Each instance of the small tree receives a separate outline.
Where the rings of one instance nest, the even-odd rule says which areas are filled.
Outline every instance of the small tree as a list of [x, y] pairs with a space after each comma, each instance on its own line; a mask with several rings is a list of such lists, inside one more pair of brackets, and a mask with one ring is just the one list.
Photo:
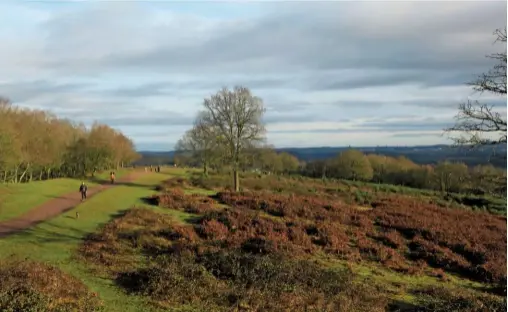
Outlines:
[[337, 158], [334, 161], [334, 166], [339, 178], [351, 180], [360, 180], [367, 181], [373, 179], [373, 170], [368, 158], [360, 150], [349, 149], [339, 154]]
[[446, 161], [437, 164], [434, 171], [435, 175], [435, 179], [437, 189], [444, 193], [455, 192], [459, 192], [466, 188], [469, 177], [468, 168], [465, 164], [461, 163], [454, 163]]
[[198, 158], [203, 167], [203, 172], [206, 176], [208, 173], [208, 168], [216, 151], [217, 145], [217, 130], [211, 125], [206, 123], [203, 119], [203, 114], [200, 114], [196, 120], [192, 129], [188, 130], [180, 140], [176, 143], [176, 150], [183, 153], [187, 152], [191, 153], [193, 157]]
[[502, 169], [494, 167], [491, 163], [486, 165], [479, 165], [472, 168], [470, 174], [471, 177], [472, 191], [476, 193], [493, 195], [506, 197], [506, 171]]
[[[503, 144], [507, 142], [507, 125], [506, 116], [494, 111], [493, 105], [483, 104], [477, 101], [468, 100], [468, 102], [459, 105], [459, 112], [455, 117], [456, 123], [453, 127], [445, 129], [445, 132], [460, 132], [459, 136], [451, 137], [457, 145], [470, 145], [475, 146]], [[478, 77], [475, 81], [469, 83], [473, 88], [473, 90], [481, 93], [485, 92], [501, 96], [506, 98], [507, 78], [507, 61], [506, 44], [507, 34], [505, 29], [497, 29], [494, 33], [497, 37], [496, 42], [500, 42], [505, 45], [505, 50], [501, 53], [497, 53], [487, 56], [497, 62], [492, 69]]]
[[239, 168], [241, 156], [244, 151], [249, 148], [264, 140], [265, 129], [261, 119], [265, 111], [262, 100], [260, 98], [253, 96], [248, 88], [237, 86], [232, 91], [227, 88], [224, 88], [211, 97], [204, 100], [205, 113], [203, 115], [203, 122], [209, 126], [217, 129], [221, 144], [223, 144], [227, 153], [226, 155], [231, 163], [233, 171], [233, 182], [235, 191], [239, 191], [240, 186], [239, 181]]
[[300, 165], [299, 159], [289, 153], [283, 152], [278, 155], [281, 160], [282, 164], [283, 170], [286, 173], [292, 173], [298, 170], [298, 169]]

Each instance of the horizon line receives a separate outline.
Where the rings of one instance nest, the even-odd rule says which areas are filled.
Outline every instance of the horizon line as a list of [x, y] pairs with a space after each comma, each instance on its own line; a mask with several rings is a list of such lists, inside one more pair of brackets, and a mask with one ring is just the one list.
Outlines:
[[[298, 147], [273, 147], [274, 150], [291, 149], [322, 149], [345, 148], [404, 148], [430, 147], [439, 147], [437, 146], [446, 147], [458, 148], [475, 147], [472, 145], [465, 145], [459, 146], [451, 144], [429, 144], [427, 145], [378, 145], [372, 146], [374, 145], [355, 146], [349, 145], [345, 146], [310, 146], [302, 147], [304, 146]], [[174, 152], [174, 149], [166, 150], [139, 149], [136, 149], [136, 152]], [[496, 145], [482, 146], [478, 146], [478, 148], [484, 147], [488, 147], [495, 148], [501, 146], [506, 145], [506, 143], [501, 143]]]

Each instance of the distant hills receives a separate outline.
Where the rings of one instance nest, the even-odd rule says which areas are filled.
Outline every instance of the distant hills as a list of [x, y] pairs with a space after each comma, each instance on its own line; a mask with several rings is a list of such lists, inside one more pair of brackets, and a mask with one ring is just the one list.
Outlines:
[[[276, 148], [275, 150], [281, 152], [287, 152], [304, 161], [310, 161], [330, 158], [347, 149], [354, 148], [368, 154], [372, 153], [395, 157], [404, 156], [416, 163], [423, 164], [434, 164], [446, 160], [463, 162], [470, 166], [482, 164], [490, 163], [497, 167], [507, 168], [506, 158], [507, 148], [506, 143], [493, 147], [492, 146], [473, 149], [455, 147], [447, 145], [413, 146], [388, 146], [366, 147], [315, 147], [293, 148]], [[137, 151], [142, 155], [142, 159], [136, 162], [138, 165], [161, 164], [171, 163], [174, 155], [174, 151], [161, 152], [151, 151]]]

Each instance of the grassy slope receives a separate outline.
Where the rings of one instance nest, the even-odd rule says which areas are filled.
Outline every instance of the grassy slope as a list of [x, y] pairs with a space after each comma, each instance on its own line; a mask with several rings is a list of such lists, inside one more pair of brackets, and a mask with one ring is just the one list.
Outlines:
[[[38, 181], [30, 183], [0, 185], [0, 222], [17, 217], [53, 198], [72, 192], [77, 192], [80, 184], [80, 180], [76, 179], [60, 178], [62, 179], [56, 179], [44, 181]], [[109, 172], [104, 172], [96, 176], [96, 182], [108, 179]], [[126, 170], [117, 171], [117, 178], [129, 171]], [[90, 188], [98, 184], [89, 180], [87, 183]]]
[[[142, 205], [140, 198], [153, 194], [152, 186], [170, 177], [166, 174], [149, 173], [137, 180], [135, 186], [119, 186], [98, 195], [74, 209], [53, 219], [43, 223], [27, 231], [0, 240], [0, 257], [14, 256], [23, 258], [27, 257], [36, 261], [43, 261], [56, 265], [65, 271], [79, 278], [105, 301], [106, 311], [147, 311], [146, 307], [139, 298], [126, 295], [113, 285], [112, 281], [97, 278], [87, 272], [86, 267], [72, 259], [75, 248], [81, 243], [83, 236], [96, 230], [98, 226], [107, 222], [114, 216], [134, 205]], [[76, 211], [80, 211], [80, 220], [75, 220], [74, 216]]]

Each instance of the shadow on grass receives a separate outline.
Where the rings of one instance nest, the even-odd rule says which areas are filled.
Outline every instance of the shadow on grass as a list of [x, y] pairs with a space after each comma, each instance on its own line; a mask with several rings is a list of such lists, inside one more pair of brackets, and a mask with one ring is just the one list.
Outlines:
[[[46, 222], [44, 225], [44, 228], [33, 228], [27, 229], [23, 231], [19, 231], [15, 233], [16, 237], [39, 246], [50, 243], [69, 243], [74, 242], [81, 239], [88, 233], [84, 231], [71, 226], [60, 226], [50, 222]], [[79, 219], [76, 219], [76, 222], [79, 222]]]
[[392, 302], [391, 303], [388, 307], [387, 311], [396, 312], [412, 312], [417, 311], [418, 306], [410, 303], [405, 302], [398, 300], [396, 300]]
[[158, 206], [158, 203], [156, 198], [155, 197], [147, 196], [148, 197], [144, 197], [140, 198], [141, 202], [144, 204], [151, 206]]
[[[130, 209], [125, 209], [109, 215], [109, 218], [104, 222], [97, 223], [92, 232], [75, 227], [71, 224], [64, 226], [56, 224], [52, 222], [45, 222], [43, 227], [33, 227], [23, 230], [19, 230], [7, 236], [15, 235], [24, 241], [32, 243], [38, 246], [42, 246], [49, 243], [75, 243], [84, 239], [88, 235], [92, 234], [98, 229], [102, 227], [111, 220], [123, 216]], [[80, 219], [72, 216], [65, 216], [66, 219], [74, 219], [76, 226], [79, 226]], [[80, 212], [82, 217], [85, 212]]]
[[[149, 185], [140, 183], [130, 182], [116, 181], [113, 183], [108, 179], [102, 179], [98, 177], [92, 177], [87, 180], [91, 182], [95, 183], [99, 185], [105, 185], [126, 186], [133, 187], [148, 188], [153, 188], [153, 185]], [[77, 187], [79, 188], [79, 184]]]

